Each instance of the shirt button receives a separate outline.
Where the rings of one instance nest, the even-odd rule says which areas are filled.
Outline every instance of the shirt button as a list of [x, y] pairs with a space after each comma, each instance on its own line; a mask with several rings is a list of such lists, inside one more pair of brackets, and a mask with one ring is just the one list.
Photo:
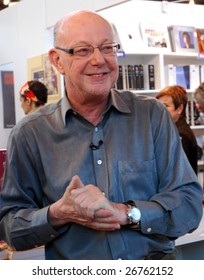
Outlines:
[[51, 233], [50, 238], [54, 238], [56, 236], [52, 234]]
[[96, 126], [95, 128], [95, 132], [98, 132], [98, 128]]
[[99, 165], [103, 164], [102, 163], [102, 160], [98, 160], [97, 163]]
[[153, 230], [151, 228], [147, 228], [147, 232], [151, 232]]

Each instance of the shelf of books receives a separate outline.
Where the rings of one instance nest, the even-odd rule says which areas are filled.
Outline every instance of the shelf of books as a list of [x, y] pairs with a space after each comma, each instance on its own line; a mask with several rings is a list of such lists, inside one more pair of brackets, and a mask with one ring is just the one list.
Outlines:
[[[194, 97], [194, 93], [196, 89], [204, 80], [204, 24], [202, 19], [204, 8], [197, 5], [192, 6], [188, 4], [168, 3], [162, 3], [155, 1], [128, 1], [128, 2], [106, 10], [100, 11], [100, 14], [106, 18], [111, 22], [114, 22], [114, 27], [116, 34], [117, 41], [120, 45], [120, 49], [118, 55], [119, 64], [118, 69], [119, 75], [115, 87], [118, 90], [129, 90], [138, 94], [149, 95], [155, 97], [158, 92], [168, 85], [173, 85], [177, 84], [183, 86], [186, 90], [188, 95], [187, 116], [187, 120], [193, 131], [200, 146], [202, 139], [204, 142], [204, 128], [200, 114], [197, 109]], [[204, 187], [203, 170], [204, 155], [199, 163], [199, 170], [202, 174], [201, 186], [202, 184]]]
[[[189, 101], [187, 108], [187, 120], [198, 140], [204, 139], [204, 127], [201, 123], [201, 119], [195, 103], [194, 96], [195, 89], [204, 81], [204, 24], [203, 20], [204, 6], [174, 3], [153, 1], [130, 1], [99, 12], [103, 16], [113, 23], [116, 34], [116, 38], [121, 47], [118, 54], [119, 68], [119, 76], [115, 88], [119, 90], [129, 90], [139, 94], [149, 95], [155, 97], [158, 92], [168, 85], [173, 85], [177, 84], [183, 86], [187, 92]], [[202, 167], [202, 181], [201, 183], [204, 187], [203, 172], [203, 160], [201, 165], [199, 162], [199, 168]]]
[[[146, 5], [141, 1], [129, 1], [120, 5], [101, 11], [100, 14], [112, 22], [115, 30], [117, 41], [121, 47], [118, 54], [119, 68], [119, 77], [117, 82], [114, 87], [119, 90], [130, 90], [136, 93], [154, 96], [159, 91], [167, 85], [178, 84], [186, 88], [189, 98], [190, 106], [189, 110], [194, 109], [193, 98], [193, 93], [200, 83], [204, 81], [204, 25], [201, 19], [204, 11], [204, 7], [191, 7], [191, 5], [183, 4], [167, 3], [165, 7], [160, 3], [153, 1], [145, 1]], [[194, 126], [193, 112], [190, 112], [189, 117], [190, 124]], [[179, 16], [182, 10], [183, 17]]]
[[204, 28], [202, 29], [192, 25], [184, 25], [162, 24], [155, 21], [139, 21], [136, 26], [137, 30], [132, 29], [128, 30], [129, 26], [122, 26], [117, 22], [113, 24], [120, 47], [118, 58], [119, 64], [118, 68], [119, 76], [115, 88], [119, 90], [130, 90], [136, 93], [154, 96], [163, 88], [167, 85], [172, 85], [177, 84], [183, 86], [188, 92], [189, 101], [187, 115], [189, 124], [194, 128], [197, 124], [194, 117], [195, 104], [193, 94], [195, 90], [204, 79]]

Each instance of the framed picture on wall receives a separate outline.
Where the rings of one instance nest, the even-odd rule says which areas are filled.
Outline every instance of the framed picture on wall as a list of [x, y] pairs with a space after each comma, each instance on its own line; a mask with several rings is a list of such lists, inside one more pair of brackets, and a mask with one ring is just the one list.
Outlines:
[[188, 52], [193, 53], [198, 52], [198, 46], [197, 35], [195, 27], [191, 26], [180, 26], [174, 25], [168, 27], [170, 38], [172, 49], [173, 52]]
[[62, 96], [61, 91], [61, 77], [59, 73], [55, 68], [50, 62], [47, 54], [43, 54], [38, 56], [28, 59], [28, 80], [37, 80], [45, 84], [48, 89], [48, 103], [52, 103], [58, 101], [61, 97]]
[[168, 30], [166, 26], [161, 24], [162, 23], [150, 22], [140, 22], [139, 25], [141, 36], [144, 43], [146, 47], [153, 49], [158, 48], [161, 50], [167, 51], [171, 51], [171, 47], [170, 43]]

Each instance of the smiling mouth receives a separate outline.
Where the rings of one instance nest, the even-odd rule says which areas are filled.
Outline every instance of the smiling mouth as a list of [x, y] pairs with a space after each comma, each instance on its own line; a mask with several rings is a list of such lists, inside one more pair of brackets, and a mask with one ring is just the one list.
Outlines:
[[102, 77], [108, 74], [108, 71], [107, 73], [93, 74], [88, 74], [88, 76], [93, 77]]
[[92, 75], [90, 76], [101, 77], [105, 74], [94, 74]]

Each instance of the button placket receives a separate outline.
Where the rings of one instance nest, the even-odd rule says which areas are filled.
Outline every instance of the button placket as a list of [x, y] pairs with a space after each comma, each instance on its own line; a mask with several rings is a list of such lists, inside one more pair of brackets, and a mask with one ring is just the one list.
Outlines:
[[93, 160], [93, 161], [95, 172], [96, 183], [98, 187], [99, 187], [101, 191], [107, 194], [108, 192], [108, 176], [106, 166], [106, 161], [105, 148], [103, 136], [103, 131], [101, 126], [99, 125], [100, 126], [94, 128], [92, 141], [94, 145], [98, 146], [98, 143], [102, 142], [102, 144], [96, 149], [92, 150]]

